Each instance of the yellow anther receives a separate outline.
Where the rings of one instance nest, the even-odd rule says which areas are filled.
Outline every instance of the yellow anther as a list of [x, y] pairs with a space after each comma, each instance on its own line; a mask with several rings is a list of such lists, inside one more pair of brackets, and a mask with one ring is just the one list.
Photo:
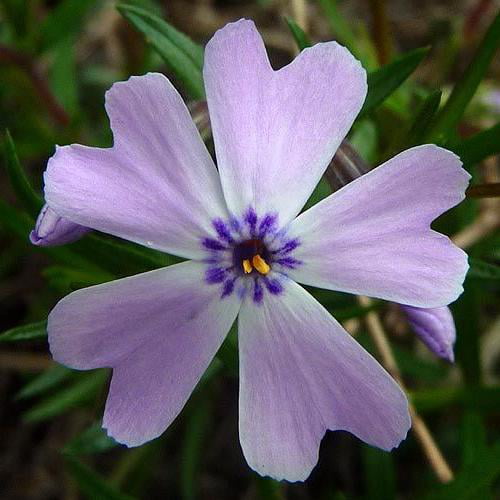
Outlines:
[[261, 274], [263, 275], [267, 275], [270, 271], [270, 267], [267, 263], [261, 256], [257, 254], [253, 257], [252, 262], [253, 267]]
[[248, 274], [252, 272], [252, 265], [250, 261], [251, 260], [245, 259], [242, 263], [243, 269], [245, 274]]

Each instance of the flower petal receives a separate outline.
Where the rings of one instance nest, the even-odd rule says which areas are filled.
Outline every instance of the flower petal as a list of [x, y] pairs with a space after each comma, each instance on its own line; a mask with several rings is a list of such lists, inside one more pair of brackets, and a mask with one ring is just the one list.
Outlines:
[[427, 347], [438, 356], [451, 362], [454, 362], [454, 355], [453, 348], [456, 338], [456, 331], [453, 317], [449, 308], [445, 307], [426, 309], [407, 306], [401, 306], [413, 330]]
[[229, 209], [238, 217], [251, 205], [258, 213], [279, 212], [282, 225], [292, 220], [304, 205], [360, 110], [366, 94], [366, 73], [357, 60], [343, 47], [334, 42], [322, 43], [304, 50], [292, 63], [276, 72], [270, 65], [262, 39], [251, 21], [241, 20], [220, 29], [208, 43], [205, 52], [204, 77], [221, 181]]
[[60, 215], [76, 223], [118, 236], [141, 244], [188, 258], [199, 258], [205, 254], [199, 243], [211, 228], [211, 219], [227, 214], [217, 171], [180, 96], [168, 80], [162, 74], [148, 74], [114, 84], [106, 95], [106, 106], [114, 136], [114, 147], [109, 149], [91, 148], [79, 145], [58, 147], [54, 156], [50, 159], [45, 177], [45, 192], [47, 203]]
[[398, 445], [405, 437], [410, 426], [407, 400], [400, 388], [370, 354], [366, 352], [314, 298], [297, 284], [288, 279], [282, 295], [268, 295], [261, 305], [256, 305], [250, 300], [243, 303], [239, 318], [240, 381], [240, 442], [249, 465], [262, 475], [268, 475], [279, 480], [297, 481], [306, 479], [317, 461], [320, 442], [327, 429], [349, 431], [367, 443], [388, 450]]
[[31, 243], [37, 246], [56, 246], [74, 242], [81, 238], [91, 230], [88, 228], [74, 223], [58, 215], [46, 204], [42, 208], [36, 222], [35, 229], [31, 232], [29, 236]]
[[430, 229], [431, 221], [464, 199], [464, 195], [470, 176], [461, 166], [460, 160], [453, 153], [433, 145], [424, 145], [407, 150], [347, 185], [301, 215], [291, 225], [289, 234], [300, 238], [301, 244], [293, 255], [304, 264], [289, 272], [290, 277], [302, 283], [324, 288], [371, 296], [419, 307], [439, 307], [454, 301], [463, 290], [462, 286], [468, 266], [466, 254], [450, 242], [448, 238]]
[[48, 329], [51, 352], [56, 361], [77, 369], [87, 369], [99, 367], [113, 367], [113, 376], [105, 412], [103, 425], [116, 440], [131, 446], [139, 445], [160, 435], [178, 414], [219, 348], [237, 315], [241, 301], [236, 294], [221, 299], [218, 289], [206, 284], [204, 276], [205, 265], [194, 262], [186, 262], [162, 269], [77, 291], [60, 301], [49, 316]]

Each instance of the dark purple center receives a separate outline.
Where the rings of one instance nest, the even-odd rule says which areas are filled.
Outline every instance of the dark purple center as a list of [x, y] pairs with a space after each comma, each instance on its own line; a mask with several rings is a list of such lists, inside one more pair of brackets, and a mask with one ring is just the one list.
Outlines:
[[235, 245], [233, 248], [233, 263], [234, 267], [240, 274], [244, 274], [243, 263], [246, 259], [251, 262], [254, 256], [259, 255], [269, 264], [271, 264], [271, 255], [266, 246], [261, 240], [255, 238], [247, 240]]

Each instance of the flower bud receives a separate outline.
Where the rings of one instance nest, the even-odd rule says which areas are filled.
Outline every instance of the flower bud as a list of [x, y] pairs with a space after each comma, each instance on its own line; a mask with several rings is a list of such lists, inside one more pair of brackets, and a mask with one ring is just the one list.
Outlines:
[[57, 246], [73, 242], [84, 236], [90, 229], [72, 222], [58, 215], [45, 203], [36, 221], [35, 229], [30, 233], [29, 238], [34, 245], [41, 246]]
[[456, 339], [456, 334], [454, 322], [450, 309], [447, 306], [436, 308], [425, 309], [402, 305], [401, 308], [404, 312], [410, 325], [413, 330], [427, 347], [438, 356], [451, 362], [454, 361], [453, 347]]

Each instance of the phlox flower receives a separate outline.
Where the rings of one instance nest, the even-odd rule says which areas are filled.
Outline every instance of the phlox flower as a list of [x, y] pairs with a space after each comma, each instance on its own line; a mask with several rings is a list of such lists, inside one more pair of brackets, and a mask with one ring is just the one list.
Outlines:
[[114, 138], [113, 148], [101, 149], [76, 145], [58, 147], [45, 172], [46, 203], [57, 215], [77, 224], [189, 259], [179, 264], [77, 291], [60, 301], [48, 317], [50, 349], [56, 361], [80, 370], [107, 367], [114, 369], [102, 424], [114, 439], [132, 447], [158, 437], [180, 412], [237, 318], [238, 324], [239, 368], [239, 431], [242, 450], [250, 466], [260, 474], [291, 481], [304, 480], [317, 462], [320, 442], [327, 429], [343, 429], [374, 446], [390, 451], [406, 436], [410, 423], [406, 397], [390, 376], [299, 283], [356, 294], [363, 294], [417, 307], [441, 307], [459, 297], [467, 267], [467, 256], [444, 236], [429, 229], [432, 220], [462, 200], [469, 178], [456, 155], [434, 145], [424, 145], [405, 151], [301, 213], [303, 207], [362, 106], [367, 91], [366, 72], [347, 50], [333, 41], [305, 49], [292, 63], [275, 72], [270, 65], [263, 42], [251, 21], [243, 20], [224, 26], [209, 42], [205, 50], [204, 79], [217, 159], [216, 168], [179, 94], [162, 74], [149, 74], [112, 85], [105, 98]]

